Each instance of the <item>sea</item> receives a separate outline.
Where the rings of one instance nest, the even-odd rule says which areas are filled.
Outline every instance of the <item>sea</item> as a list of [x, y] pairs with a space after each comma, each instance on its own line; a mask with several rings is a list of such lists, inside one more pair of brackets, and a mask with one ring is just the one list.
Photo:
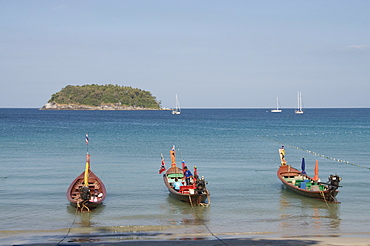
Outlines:
[[[1, 108], [0, 116], [0, 245], [20, 245], [46, 243], [58, 245], [83, 242], [116, 242], [128, 240], [157, 240], [176, 239], [191, 240], [240, 237], [257, 238], [310, 237], [370, 237], [370, 108], [338, 108], [306, 109], [303, 115], [294, 114], [294, 109], [285, 109], [280, 113], [271, 113], [269, 109], [182, 109], [181, 115], [172, 115], [170, 111], [61, 111], [13, 108]], [[338, 174], [342, 179], [337, 198], [340, 203], [334, 204], [304, 197], [287, 190], [283, 187], [276, 173], [280, 163], [278, 148], [285, 147], [287, 163], [299, 169], [304, 156], [308, 175], [313, 176], [314, 164], [318, 159], [320, 180], [325, 182], [330, 174]], [[197, 166], [199, 176], [204, 176], [210, 193], [209, 206], [193, 207], [170, 197], [159, 171], [162, 153], [168, 169], [171, 164], [169, 152], [174, 145], [177, 152], [177, 164], [184, 160], [190, 170]], [[66, 200], [66, 191], [71, 182], [84, 171], [86, 153], [91, 154], [91, 169], [106, 185], [107, 197], [102, 206], [89, 213], [79, 213]], [[89, 143], [84, 142], [86, 133], [89, 137]]]

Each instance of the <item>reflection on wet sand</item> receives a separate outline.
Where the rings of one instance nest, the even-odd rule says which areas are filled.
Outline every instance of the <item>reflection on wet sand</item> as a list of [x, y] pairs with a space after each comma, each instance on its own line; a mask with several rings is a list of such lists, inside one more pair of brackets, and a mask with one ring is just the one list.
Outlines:
[[168, 212], [160, 221], [162, 225], [126, 226], [97, 227], [93, 220], [103, 208], [98, 208], [92, 213], [79, 213], [75, 214], [75, 209], [68, 208], [68, 211], [76, 215], [74, 223], [68, 235], [62, 241], [65, 243], [96, 243], [101, 241], [110, 242], [124, 241], [141, 240], [158, 240], [158, 238], [169, 240], [202, 240], [212, 238], [212, 236], [208, 230], [206, 225], [209, 220], [209, 212], [210, 207], [192, 207], [187, 204], [172, 198], [169, 195], [166, 201], [158, 207]]
[[166, 206], [168, 207], [163, 209], [169, 212], [169, 217], [166, 217], [165, 222], [163, 219], [162, 222], [165, 225], [206, 225], [209, 220], [209, 215], [210, 207], [204, 207], [198, 206], [192, 207], [188, 204], [177, 200], [172, 198], [172, 197], [168, 196]]
[[84, 227], [92, 227], [96, 225], [98, 223], [94, 222], [93, 223], [93, 218], [98, 217], [98, 216], [103, 210], [105, 206], [104, 204], [99, 207], [93, 210], [93, 212], [78, 212], [75, 207], [69, 206], [67, 208], [68, 213], [73, 214], [75, 217], [72, 227], [77, 227], [75, 226]]
[[280, 195], [280, 205], [279, 209], [280, 213], [280, 230], [283, 234], [296, 235], [300, 234], [309, 235], [320, 235], [322, 230], [323, 231], [332, 231], [334, 236], [339, 229], [341, 220], [339, 216], [339, 204], [326, 203], [318, 200], [301, 196], [282, 188]]

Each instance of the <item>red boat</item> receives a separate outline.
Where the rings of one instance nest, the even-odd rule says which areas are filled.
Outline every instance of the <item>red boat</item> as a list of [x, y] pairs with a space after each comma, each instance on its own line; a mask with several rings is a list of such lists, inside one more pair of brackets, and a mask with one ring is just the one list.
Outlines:
[[[170, 152], [171, 156], [171, 167], [163, 175], [163, 179], [166, 186], [170, 193], [170, 196], [181, 201], [188, 203], [193, 206], [196, 205], [208, 206], [210, 203], [210, 193], [206, 186], [206, 182], [203, 176], [200, 180], [197, 173], [197, 169], [198, 168], [194, 167], [194, 174], [191, 183], [187, 185], [186, 182], [186, 178], [184, 174], [185, 162], [182, 162], [183, 168], [179, 168], [176, 164], [175, 149], [174, 146]], [[174, 190], [174, 185], [176, 178], [182, 184], [179, 188], [179, 190]], [[162, 156], [162, 165], [159, 173], [162, 173], [165, 169], [165, 165], [163, 155]]]
[[283, 147], [279, 151], [281, 164], [277, 172], [278, 177], [286, 188], [292, 191], [305, 196], [313, 198], [332, 203], [339, 203], [336, 198], [336, 197], [339, 192], [337, 189], [340, 187], [339, 184], [342, 179], [337, 175], [330, 175], [327, 183], [320, 182], [318, 175], [318, 161], [316, 161], [315, 169], [315, 175], [313, 178], [307, 175], [305, 171], [305, 162], [303, 157], [302, 160], [302, 171], [299, 170], [287, 164], [285, 158], [285, 151]]
[[[106, 189], [103, 183], [90, 169], [90, 155], [86, 153], [86, 162], [85, 171], [80, 174], [70, 185], [66, 193], [67, 198], [71, 205], [75, 207], [80, 211], [90, 211], [90, 209], [93, 209], [102, 204], [106, 196]], [[88, 137], [86, 133], [86, 142], [88, 145]]]

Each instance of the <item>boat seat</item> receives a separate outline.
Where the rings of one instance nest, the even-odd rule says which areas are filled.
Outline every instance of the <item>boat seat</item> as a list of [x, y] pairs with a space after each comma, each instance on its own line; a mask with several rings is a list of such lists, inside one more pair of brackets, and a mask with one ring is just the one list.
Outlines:
[[194, 194], [194, 186], [192, 185], [189, 185], [185, 186], [181, 186], [179, 192], [183, 193], [184, 194]]
[[72, 192], [71, 195], [72, 198], [77, 197], [78, 197], [80, 193], [78, 192]]
[[182, 173], [170, 173], [172, 174], [168, 174], [167, 177], [170, 178], [183, 178], [184, 174]]
[[325, 190], [325, 186], [323, 185], [312, 185], [310, 190], [315, 191], [324, 191]]
[[192, 185], [184, 185], [186, 186], [181, 186], [180, 189], [180, 191], [186, 191], [190, 189], [194, 189], [194, 186]]
[[284, 178], [284, 180], [287, 180], [285, 181], [290, 182], [294, 180], [296, 181], [300, 179], [294, 178]]

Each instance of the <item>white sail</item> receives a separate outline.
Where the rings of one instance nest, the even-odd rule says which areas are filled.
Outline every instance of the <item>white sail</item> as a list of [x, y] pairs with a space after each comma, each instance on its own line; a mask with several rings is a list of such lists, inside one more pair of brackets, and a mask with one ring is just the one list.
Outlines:
[[271, 112], [278, 113], [282, 112], [282, 110], [278, 107], [280, 107], [279, 102], [278, 96], [277, 98], [277, 102], [276, 109], [272, 109]]
[[302, 103], [302, 96], [301, 92], [298, 91], [297, 96], [298, 103], [298, 107], [295, 111], [296, 114], [302, 114], [304, 113]]
[[172, 114], [176, 114], [177, 115], [181, 114], [181, 111], [179, 102], [177, 94], [176, 95], [176, 106], [174, 110], [172, 110]]

